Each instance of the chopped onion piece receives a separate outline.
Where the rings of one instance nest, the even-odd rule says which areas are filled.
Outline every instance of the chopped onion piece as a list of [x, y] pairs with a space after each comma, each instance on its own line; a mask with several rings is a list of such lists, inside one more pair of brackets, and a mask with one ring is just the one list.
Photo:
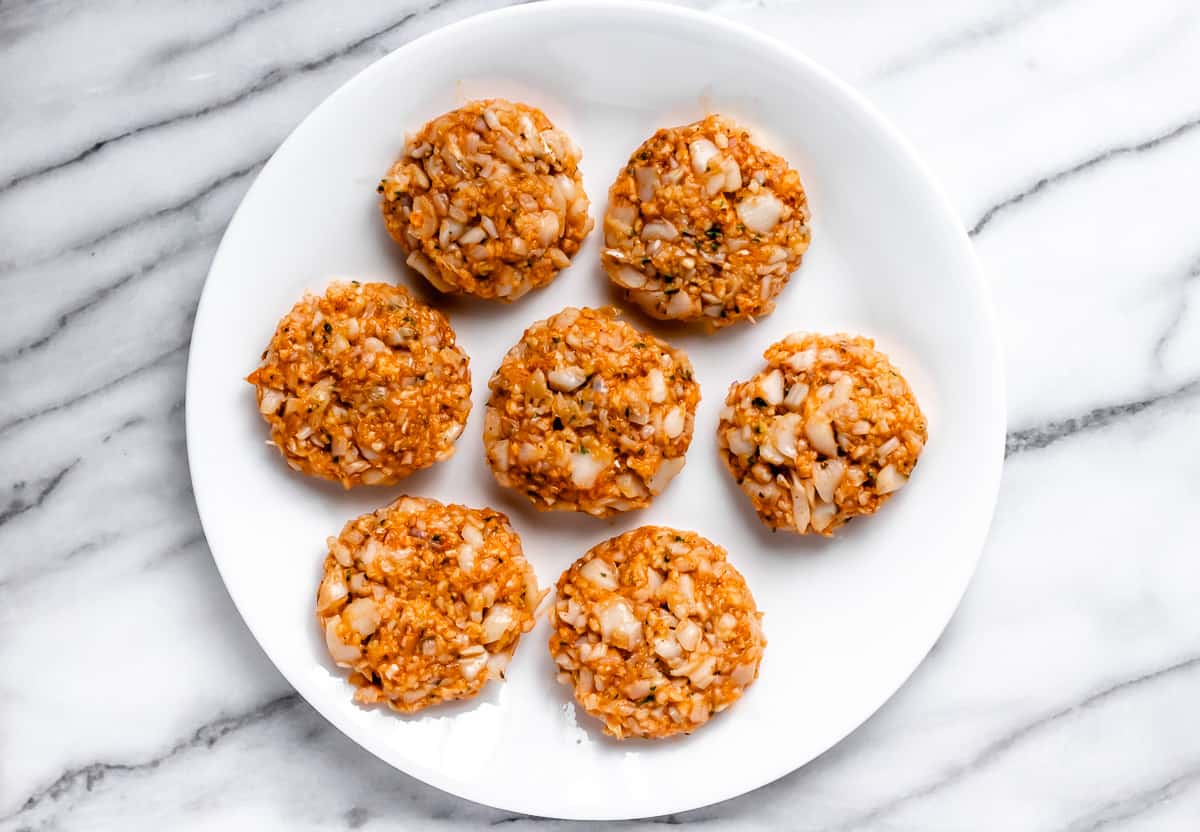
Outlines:
[[704, 138], [700, 138], [692, 141], [689, 146], [692, 167], [696, 174], [703, 174], [707, 169], [711, 160], [719, 155], [719, 150], [712, 142]]
[[583, 565], [580, 570], [580, 575], [600, 587], [614, 592], [618, 586], [616, 575], [616, 569], [606, 561], [596, 556]]
[[829, 457], [836, 457], [838, 453], [838, 448], [829, 418], [825, 413], [817, 412], [812, 415], [805, 426], [805, 434], [809, 441], [816, 450]]
[[478, 527], [470, 523], [468, 523], [463, 526], [462, 537], [466, 543], [474, 547], [479, 548], [483, 546], [484, 541], [482, 533]]
[[784, 401], [784, 394], [783, 385], [784, 381], [782, 372], [776, 368], [761, 379], [759, 387], [763, 397], [767, 404], [773, 406], [780, 404]]
[[663, 459], [657, 470], [647, 484], [651, 493], [656, 495], [662, 492], [670, 482], [682, 469], [685, 463], [685, 458], [681, 457]]
[[739, 457], [748, 458], [754, 451], [756, 447], [752, 441], [743, 434], [742, 430], [736, 427], [730, 427], [726, 432], [725, 437], [730, 450]]
[[782, 416], [776, 417], [773, 421], [771, 433], [771, 441], [778, 453], [788, 459], [795, 459], [797, 452], [797, 435], [799, 431], [801, 415], [797, 413], [789, 413]]
[[899, 472], [894, 465], [889, 464], [882, 469], [877, 476], [877, 492], [880, 494], [886, 494], [891, 493], [899, 489], [905, 485], [908, 478]]
[[623, 693], [630, 699], [634, 701], [640, 700], [646, 697], [650, 691], [650, 680], [642, 678], [634, 681], [626, 685], [623, 689]]
[[653, 200], [660, 184], [659, 176], [655, 168], [640, 166], [635, 168], [634, 173], [638, 194], [638, 199], [643, 202], [649, 202]]
[[745, 663], [737, 666], [733, 671], [730, 677], [733, 682], [738, 685], [744, 687], [754, 680], [757, 667], [757, 663]]
[[267, 388], [263, 393], [259, 407], [260, 412], [265, 415], [269, 415], [276, 412], [286, 399], [286, 395], [281, 391]]
[[690, 619], [687, 619], [679, 624], [675, 632], [676, 638], [683, 649], [689, 652], [694, 651], [699, 644], [703, 632], [699, 625]]
[[667, 390], [664, 376], [660, 368], [654, 367], [647, 373], [648, 391], [649, 400], [653, 403], [660, 403], [666, 400]]
[[339, 618], [335, 616], [326, 620], [325, 633], [326, 644], [331, 656], [336, 663], [342, 664], [351, 662], [358, 659], [361, 655], [361, 650], [356, 646], [345, 643], [338, 634], [337, 630]]
[[571, 455], [571, 466], [572, 482], [576, 487], [586, 489], [591, 488], [602, 471], [607, 467], [606, 463], [599, 459], [594, 454], [577, 452]]
[[349, 593], [341, 570], [330, 570], [323, 580], [318, 594], [317, 605], [317, 613], [325, 613], [337, 606]]
[[784, 362], [789, 368], [799, 372], [806, 370], [812, 367], [816, 360], [817, 352], [815, 348], [808, 348], [792, 355]]
[[475, 655], [464, 657], [459, 660], [460, 668], [464, 678], [468, 681], [473, 681], [486, 666], [489, 658], [488, 653], [484, 652]]
[[368, 637], [376, 631], [381, 621], [380, 612], [372, 599], [363, 597], [356, 599], [348, 604], [343, 612], [343, 616], [349, 625], [362, 637]]
[[809, 385], [798, 381], [789, 388], [783, 402], [785, 406], [791, 409], [797, 410], [801, 408], [809, 392]]
[[882, 461], [893, 451], [900, 446], [900, 440], [896, 437], [893, 436], [881, 445], [878, 451], [877, 458]]
[[811, 508], [807, 498], [806, 491], [801, 483], [793, 477], [792, 492], [793, 524], [796, 531], [802, 534], [806, 532], [811, 520]]
[[465, 543], [458, 548], [458, 560], [460, 568], [464, 571], [471, 571], [474, 566], [477, 554], [477, 548], [469, 543]]
[[823, 501], [832, 502], [836, 488], [845, 473], [845, 464], [840, 460], [835, 459], [816, 462], [813, 471], [813, 481], [818, 494]]
[[740, 170], [736, 161], [730, 158], [726, 158], [721, 165], [724, 179], [724, 185], [723, 190], [730, 192], [739, 190], [742, 186], [743, 182]]
[[491, 607], [485, 616], [482, 623], [483, 631], [483, 644], [490, 644], [502, 638], [507, 631], [513, 627], [516, 619], [513, 609], [510, 605], [501, 603]]
[[569, 366], [556, 369], [548, 373], [547, 378], [550, 387], [561, 392], [569, 392], [578, 389], [587, 380], [587, 374], [583, 369], [577, 366]]
[[597, 615], [601, 628], [601, 639], [623, 649], [631, 649], [641, 642], [643, 637], [642, 624], [635, 616], [629, 603], [625, 598], [619, 596], [610, 598], [608, 602], [598, 608]]
[[819, 502], [813, 507], [811, 520], [813, 528], [818, 532], [824, 531], [832, 522], [837, 512], [837, 508], [835, 504], [824, 502]]
[[690, 295], [683, 291], [679, 291], [672, 295], [665, 309], [665, 313], [668, 318], [677, 319], [686, 317], [693, 313], [698, 304]]
[[694, 669], [687, 676], [694, 686], [701, 690], [706, 689], [713, 681], [716, 662], [716, 656], [708, 656]]
[[658, 221], [645, 224], [641, 233], [642, 240], [662, 240], [671, 241], [677, 239], [679, 235], [677, 230], [674, 225], [666, 221]]
[[774, 229], [782, 217], [784, 205], [770, 190], [762, 190], [741, 200], [736, 207], [736, 213], [743, 224], [752, 231], [759, 233], [767, 233]]
[[673, 407], [663, 419], [663, 429], [665, 434], [669, 439], [673, 439], [677, 437], [683, 432], [685, 425], [685, 417], [682, 408], [678, 407]]
[[623, 287], [629, 289], [638, 289], [644, 286], [646, 279], [646, 275], [629, 266], [621, 265], [613, 276], [614, 281]]
[[665, 660], [670, 661], [680, 658], [682, 655], [682, 648], [676, 639], [672, 637], [658, 638], [654, 643], [654, 649], [655, 653]]
[[488, 679], [498, 679], [503, 678], [503, 674], [511, 660], [512, 656], [511, 653], [497, 653], [489, 656], [487, 661]]

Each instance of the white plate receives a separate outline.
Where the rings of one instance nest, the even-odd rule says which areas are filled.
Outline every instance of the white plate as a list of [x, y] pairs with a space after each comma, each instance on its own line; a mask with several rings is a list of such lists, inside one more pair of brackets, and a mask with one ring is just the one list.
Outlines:
[[[504, 809], [565, 818], [606, 819], [656, 815], [704, 806], [764, 785], [816, 757], [869, 717], [918, 665], [951, 617], [973, 570], [992, 515], [1003, 455], [1004, 413], [1000, 353], [985, 283], [957, 216], [907, 145], [864, 100], [820, 68], [768, 38], [700, 13], [646, 4], [525, 5], [473, 18], [421, 38], [372, 65], [320, 105], [275, 153], [239, 207], [214, 261], [197, 315], [189, 365], [187, 412], [189, 456], [195, 493], [210, 547], [233, 600], [268, 656], [309, 703], [358, 744], [407, 773], [456, 795]], [[652, 327], [691, 354], [704, 393], [686, 469], [650, 509], [610, 521], [566, 514], [542, 515], [495, 485], [484, 461], [480, 432], [488, 376], [527, 325], [568, 305], [599, 305], [613, 300], [598, 264], [598, 231], [557, 281], [510, 306], [462, 300], [436, 301], [448, 314], [473, 362], [474, 410], [455, 457], [392, 488], [344, 491], [289, 471], [270, 447], [245, 375], [253, 369], [278, 320], [306, 289], [319, 291], [336, 275], [423, 287], [383, 232], [374, 189], [410, 130], [467, 99], [488, 96], [518, 98], [541, 108], [582, 145], [585, 184], [599, 217], [608, 187], [630, 152], [657, 128], [720, 111], [752, 127], [801, 172], [813, 214], [813, 244], [773, 316], [708, 336]], [[641, 524], [658, 523], [695, 530], [726, 547], [759, 601], [769, 642], [758, 680], [741, 702], [692, 736], [657, 744], [606, 740], [554, 680], [544, 621], [522, 641], [505, 684], [492, 684], [477, 701], [436, 708], [415, 719], [354, 706], [349, 685], [327, 660], [312, 614], [325, 537], [404, 491], [507, 511], [544, 586], [595, 542]], [[930, 421], [930, 441], [910, 484], [875, 517], [852, 525], [831, 542], [766, 533], [718, 460], [713, 431], [728, 383], [757, 371], [765, 346], [796, 329], [855, 332], [872, 336], [908, 376]]]

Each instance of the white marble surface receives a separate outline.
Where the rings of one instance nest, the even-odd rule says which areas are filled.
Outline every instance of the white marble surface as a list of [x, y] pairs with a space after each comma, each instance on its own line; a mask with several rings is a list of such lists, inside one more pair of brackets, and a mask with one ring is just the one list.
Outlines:
[[[1052, 0], [727, 2], [708, 6], [797, 46], [863, 90], [913, 141], [949, 190], [990, 274], [1008, 354], [1010, 450], [992, 534], [973, 586], [939, 645], [900, 693], [849, 739], [806, 768], [739, 800], [630, 827], [680, 822], [721, 830], [1200, 829], [1200, 550], [1194, 531], [1200, 496], [1200, 6], [1190, 0]], [[0, 18], [0, 382], [0, 544], [0, 829], [379, 829], [559, 828], [459, 801], [395, 772], [345, 740], [293, 694], [254, 644], [226, 596], [204, 542], [188, 486], [182, 405], [189, 333], [199, 291], [222, 229], [265, 158], [311, 107], [366, 64], [424, 32], [497, 4], [475, 0], [341, 4], [307, 0], [244, 0], [220, 4], [5, 0]]]

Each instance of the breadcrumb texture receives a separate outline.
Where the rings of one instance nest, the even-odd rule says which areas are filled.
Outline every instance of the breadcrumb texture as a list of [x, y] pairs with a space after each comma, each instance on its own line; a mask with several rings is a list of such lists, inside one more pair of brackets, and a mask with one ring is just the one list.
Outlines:
[[604, 223], [605, 245], [601, 258], [606, 272], [631, 301], [655, 318], [704, 322], [709, 328], [721, 328], [741, 320], [769, 314], [793, 271], [797, 269], [810, 242], [809, 211], [799, 174], [782, 158], [754, 144], [746, 130], [718, 114], [691, 124], [659, 130], [635, 151], [609, 191], [609, 204]]
[[582, 154], [578, 146], [537, 108], [499, 99], [474, 101], [434, 119], [406, 141], [403, 153], [380, 183], [381, 207], [388, 233], [408, 255], [407, 263], [440, 290], [511, 301], [551, 281], [570, 261], [593, 226], [579, 165]]
[[700, 390], [687, 354], [617, 318], [615, 309], [568, 309], [532, 325], [508, 353], [489, 382], [491, 393], [486, 410], [484, 440], [488, 461], [498, 482], [526, 494], [538, 509], [580, 510], [600, 517], [647, 506], [681, 469], [692, 435]]
[[549, 650], [559, 669], [558, 680], [573, 687], [576, 700], [588, 713], [602, 721], [604, 732], [618, 738], [660, 738], [693, 731], [737, 701], [755, 679], [766, 642], [755, 602], [741, 574], [726, 560], [725, 550], [695, 533], [647, 525], [594, 546], [558, 579]]
[[259, 410], [270, 427], [271, 440], [294, 470], [343, 483], [344, 487], [392, 484], [411, 473], [450, 457], [471, 409], [469, 362], [446, 318], [399, 287], [380, 283], [338, 283], [332, 284], [322, 296], [307, 294], [280, 322], [258, 368], [246, 378], [255, 386]]
[[544, 593], [539, 591], [533, 570], [523, 556], [520, 539], [505, 515], [491, 509], [476, 509], [406, 496], [383, 508], [350, 521], [336, 538], [332, 536], [316, 601], [317, 620], [333, 661], [349, 671], [355, 700], [364, 705], [385, 703], [394, 710], [411, 713], [441, 702], [476, 696], [489, 679], [501, 678], [522, 634], [533, 628], [535, 610]]
[[906, 483], [927, 440], [927, 423], [906, 380], [869, 338], [798, 333], [766, 349], [767, 368], [749, 380], [731, 385], [718, 427], [718, 442], [723, 459], [762, 520], [768, 527], [829, 536], [853, 517], [872, 514]]

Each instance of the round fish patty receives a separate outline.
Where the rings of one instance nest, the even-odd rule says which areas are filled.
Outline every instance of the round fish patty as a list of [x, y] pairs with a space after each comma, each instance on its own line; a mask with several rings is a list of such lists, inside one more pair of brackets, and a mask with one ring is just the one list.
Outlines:
[[551, 624], [550, 653], [559, 668], [558, 681], [573, 686], [576, 702], [602, 722], [604, 732], [618, 738], [636, 737], [655, 738], [691, 732], [734, 703], [757, 676], [765, 643], [755, 602], [741, 574], [726, 560], [725, 550], [695, 533], [646, 525], [594, 546], [560, 576]]
[[606, 272], [632, 302], [655, 318], [703, 322], [710, 328], [722, 328], [740, 320], [767, 315], [810, 243], [809, 210], [799, 175], [782, 158], [757, 146], [744, 129], [718, 114], [692, 124], [659, 130], [635, 151], [609, 191], [609, 204], [604, 223], [605, 245], [601, 258]]
[[682, 468], [691, 439], [700, 391], [685, 353], [617, 318], [614, 309], [568, 309], [532, 325], [509, 351], [488, 384], [491, 391], [485, 417], [484, 440], [488, 461], [498, 482], [526, 494], [538, 509], [580, 510], [600, 517], [646, 506]]
[[766, 349], [767, 367], [750, 380], [732, 384], [717, 428], [721, 456], [765, 524], [772, 528], [829, 535], [855, 516], [872, 514], [906, 483], [927, 440], [927, 423], [907, 382], [870, 339], [852, 336], [797, 333]]
[[307, 474], [341, 482], [347, 488], [361, 484], [386, 485], [451, 456], [471, 409], [469, 360], [445, 317], [400, 287], [378, 283], [337, 283], [330, 285], [323, 296], [308, 294], [281, 320], [259, 366], [246, 380], [255, 385], [260, 412], [270, 427], [271, 443], [278, 447], [290, 467]]
[[582, 155], [577, 145], [537, 108], [498, 99], [471, 102], [434, 119], [406, 141], [403, 153], [380, 183], [381, 209], [388, 232], [408, 255], [407, 262], [439, 290], [511, 301], [551, 281], [570, 261], [593, 226], [578, 164]]
[[394, 710], [411, 713], [444, 701], [474, 697], [489, 679], [501, 678], [522, 634], [534, 627], [534, 611], [542, 597], [532, 568], [524, 558], [519, 537], [503, 513], [405, 496], [378, 510], [349, 521], [337, 538], [331, 537], [316, 603], [317, 618], [331, 657], [338, 666], [349, 669], [355, 700], [363, 704], [387, 703]]

